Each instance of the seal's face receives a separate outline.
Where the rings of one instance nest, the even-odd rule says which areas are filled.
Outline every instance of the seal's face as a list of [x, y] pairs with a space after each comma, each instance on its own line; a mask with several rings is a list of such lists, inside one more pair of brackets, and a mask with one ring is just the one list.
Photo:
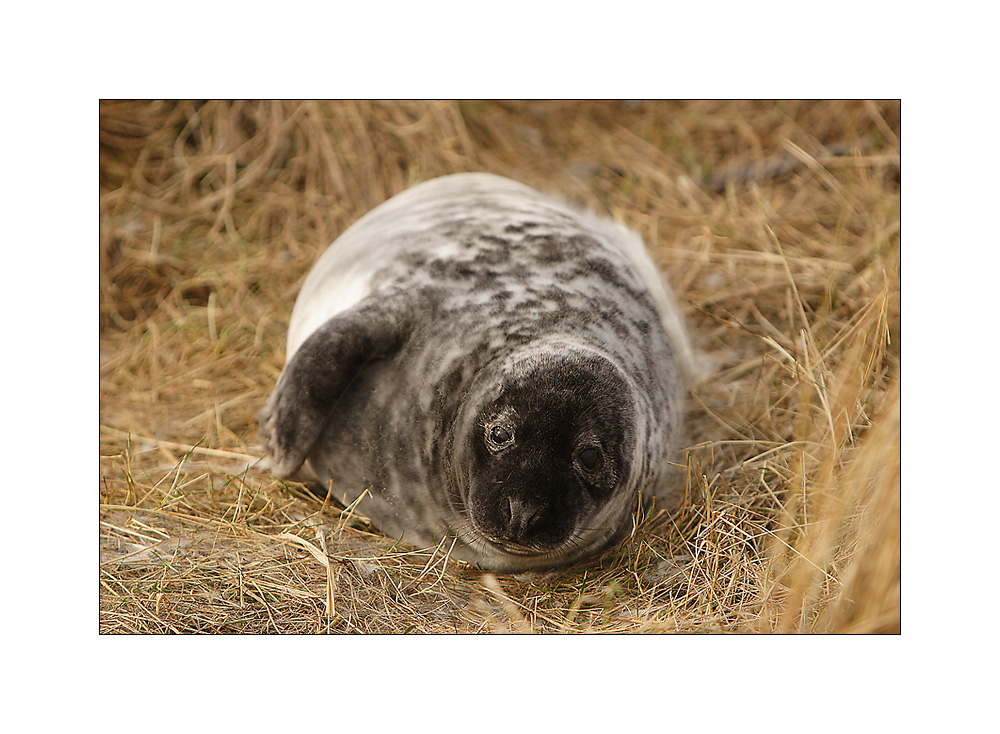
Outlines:
[[485, 402], [464, 438], [466, 461], [464, 500], [474, 530], [499, 552], [513, 555], [568, 556], [610, 539], [619, 528], [606, 526], [609, 520], [618, 522], [625, 506], [622, 495], [629, 479], [635, 442], [630, 393], [621, 375], [606, 360], [574, 358], [548, 359], [507, 375], [500, 381], [498, 395]]

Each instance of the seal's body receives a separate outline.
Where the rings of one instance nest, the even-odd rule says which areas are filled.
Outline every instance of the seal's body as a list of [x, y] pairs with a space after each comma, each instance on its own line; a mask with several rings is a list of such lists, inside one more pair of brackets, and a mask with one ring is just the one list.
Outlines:
[[271, 466], [276, 476], [316, 479], [347, 505], [369, 490], [357, 509], [385, 533], [421, 547], [440, 545], [453, 556], [492, 570], [511, 571], [560, 565], [596, 552], [630, 528], [638, 495], [658, 498], [660, 506], [676, 502], [665, 481], [682, 418], [683, 387], [678, 365], [691, 358], [679, 313], [637, 235], [609, 221], [575, 211], [516, 182], [488, 174], [457, 174], [423, 183], [382, 204], [355, 223], [325, 252], [305, 281], [291, 317], [286, 365], [261, 419]]

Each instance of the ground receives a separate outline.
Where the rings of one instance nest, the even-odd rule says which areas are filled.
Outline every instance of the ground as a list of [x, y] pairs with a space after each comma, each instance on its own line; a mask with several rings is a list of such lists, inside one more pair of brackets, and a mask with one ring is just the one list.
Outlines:
[[[101, 103], [100, 422], [100, 624], [106, 633], [164, 632], [892, 632], [900, 630], [900, 107], [898, 102], [108, 102]], [[688, 441], [679, 459], [687, 500], [681, 511], [639, 513], [631, 538], [597, 558], [553, 573], [488, 575], [447, 558], [447, 549], [413, 549], [380, 535], [363, 520], [253, 466], [262, 450], [255, 419], [283, 365], [285, 331], [296, 294], [316, 257], [356, 218], [410, 184], [460, 171], [490, 171], [569, 198], [638, 230], [676, 292], [708, 369], [689, 394]]]

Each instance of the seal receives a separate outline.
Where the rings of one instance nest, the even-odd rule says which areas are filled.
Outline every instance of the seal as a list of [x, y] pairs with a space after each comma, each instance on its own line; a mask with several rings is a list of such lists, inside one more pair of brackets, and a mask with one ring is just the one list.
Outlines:
[[419, 547], [440, 546], [455, 557], [495, 572], [557, 567], [598, 552], [627, 533], [640, 496], [669, 507], [679, 500], [668, 478], [682, 423], [684, 378], [692, 359], [680, 312], [637, 234], [613, 222], [572, 208], [512, 180], [488, 174], [456, 174], [421, 183], [378, 206], [347, 229], [320, 258], [305, 280], [290, 320], [286, 364], [260, 418], [270, 468], [277, 477], [319, 481], [345, 506], [363, 497], [357, 509], [384, 533]]

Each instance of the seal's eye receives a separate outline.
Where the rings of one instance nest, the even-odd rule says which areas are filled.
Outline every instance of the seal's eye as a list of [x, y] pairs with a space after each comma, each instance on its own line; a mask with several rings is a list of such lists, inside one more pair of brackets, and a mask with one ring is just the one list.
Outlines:
[[582, 470], [589, 474], [597, 473], [601, 468], [603, 464], [603, 459], [599, 450], [595, 447], [588, 447], [579, 451], [577, 455], [577, 462]]
[[496, 448], [503, 448], [513, 441], [513, 432], [502, 425], [496, 424], [488, 429], [488, 438], [490, 443]]

